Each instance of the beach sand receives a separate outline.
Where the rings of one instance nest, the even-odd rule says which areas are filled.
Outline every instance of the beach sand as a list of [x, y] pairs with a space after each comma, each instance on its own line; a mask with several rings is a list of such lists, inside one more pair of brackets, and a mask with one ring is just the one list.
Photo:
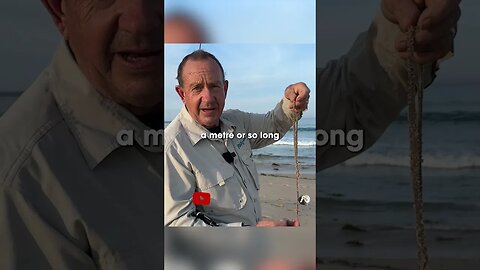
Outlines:
[[[358, 168], [339, 167], [323, 172], [314, 180], [313, 174], [302, 174], [300, 194], [308, 194], [312, 200], [309, 206], [300, 206], [300, 219], [302, 227], [315, 229], [310, 235], [316, 235], [316, 257], [317, 269], [332, 270], [379, 270], [417, 270], [417, 248], [414, 225], [414, 213], [410, 199], [408, 172], [402, 168], [383, 167], [372, 167]], [[429, 258], [428, 270], [480, 270], [480, 229], [476, 201], [468, 196], [477, 188], [478, 171], [451, 171], [425, 170], [426, 199], [427, 199], [425, 225]], [[260, 175], [260, 194], [263, 217], [272, 219], [293, 218], [295, 213], [296, 181], [289, 166], [279, 166], [279, 171], [266, 167]], [[452, 187], [452, 182], [457, 184]], [[465, 190], [460, 189], [465, 185]]]
[[[415, 235], [415, 221], [408, 176], [408, 171], [403, 168], [373, 166], [357, 168], [340, 166], [317, 174], [317, 193], [316, 238], [317, 269], [332, 270], [344, 270], [348, 269], [363, 270], [412, 270], [417, 269], [417, 247]], [[425, 228], [429, 258], [429, 270], [480, 270], [480, 226], [478, 218], [479, 210], [475, 197], [478, 192], [478, 171], [465, 170], [461, 171], [450, 170], [424, 169], [425, 215]]]
[[[416, 246], [415, 233], [413, 229], [408, 230], [371, 228], [366, 228], [352, 224], [341, 224], [333, 225], [321, 225], [317, 230], [317, 269], [340, 270], [346, 269], [369, 270], [381, 269], [396, 270], [409, 270], [418, 269], [416, 258], [417, 247]], [[480, 232], [475, 232], [434, 230], [430, 229], [427, 233], [427, 243], [429, 255], [429, 269], [434, 270], [480, 270]]]
[[[271, 174], [262, 173], [259, 177], [260, 179], [260, 196], [262, 211], [262, 215], [264, 219], [268, 219], [279, 220], [285, 218], [294, 220], [296, 213], [296, 181], [294, 177], [286, 175], [282, 176]], [[313, 175], [302, 175], [300, 182], [300, 194], [306, 194], [310, 196], [311, 202], [307, 206], [300, 205], [299, 213], [300, 225], [303, 227], [315, 227], [315, 204], [316, 200], [314, 192], [315, 190], [315, 181]]]
[[[375, 259], [371, 258], [369, 259], [337, 259], [327, 260], [324, 262], [317, 263], [317, 269], [326, 270], [346, 270], [350, 269], [363, 270], [411, 270], [418, 269], [417, 262], [413, 259]], [[454, 259], [434, 258], [429, 261], [428, 269], [435, 270], [479, 270], [479, 260], [467, 259]]]

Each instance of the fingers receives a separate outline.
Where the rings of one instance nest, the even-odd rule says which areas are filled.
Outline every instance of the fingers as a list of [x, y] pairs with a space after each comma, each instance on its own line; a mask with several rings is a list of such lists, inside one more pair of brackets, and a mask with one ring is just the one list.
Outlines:
[[300, 226], [299, 222], [297, 219], [293, 220], [285, 219], [281, 219], [283, 220], [264, 220], [260, 221], [257, 225], [257, 227], [276, 227], [295, 226]]
[[[449, 31], [445, 34], [437, 38], [429, 43], [425, 43], [421, 45], [415, 45], [415, 52], [413, 56], [413, 61], [422, 64], [430, 63], [443, 57], [452, 50], [452, 46], [454, 38], [454, 33]], [[398, 51], [400, 52], [400, 56], [404, 59], [408, 59], [410, 56], [407, 50], [406, 44], [401, 40], [396, 46]]]
[[278, 226], [283, 226], [281, 227], [285, 226], [288, 226], [288, 223], [291, 222], [287, 219], [283, 219], [279, 221], [275, 221], [277, 227]]
[[[449, 23], [445, 23], [441, 26], [437, 28], [430, 30], [417, 29], [415, 36], [415, 51], [420, 52], [427, 52], [431, 51], [432, 45], [436, 45], [440, 43], [445, 40], [453, 41], [456, 33], [456, 22]], [[400, 52], [406, 52], [408, 49], [408, 35], [401, 33], [397, 38], [395, 44], [395, 48]]]
[[[385, 17], [392, 22], [398, 24], [402, 32], [407, 32], [409, 27], [413, 25], [416, 25], [421, 13], [421, 9], [418, 7], [422, 5], [422, 1], [402, 0], [383, 0], [382, 3], [382, 10]], [[418, 6], [416, 2], [420, 2]]]
[[287, 226], [288, 222], [287, 218], [282, 220], [264, 220], [260, 221], [257, 225], [257, 227], [272, 227]]
[[256, 226], [259, 227], [274, 227], [274, 225], [273, 221], [267, 220], [261, 220], [263, 221], [259, 221]]
[[385, 17], [392, 22], [398, 24], [402, 32], [407, 32], [410, 26], [415, 26], [417, 25], [424, 29], [429, 29], [441, 23], [452, 14], [458, 13], [460, 0], [384, 0], [382, 3], [382, 10]]
[[456, 29], [457, 23], [460, 17], [461, 13], [460, 9], [458, 9], [444, 20], [433, 27], [427, 28], [420, 27], [417, 31], [416, 36], [416, 44], [421, 47], [422, 46], [426, 46], [439, 40], [447, 36], [450, 39], [454, 39], [456, 32], [452, 32], [452, 28]]
[[[459, 5], [460, 0], [415, 0], [415, 4], [420, 7], [424, 4], [425, 6], [419, 18], [417, 30], [415, 34], [415, 51], [413, 59], [416, 62], [421, 64], [430, 63], [443, 57], [453, 49], [453, 43], [456, 33], [457, 23], [461, 15], [461, 11]], [[407, 33], [401, 33], [397, 38], [395, 45], [396, 50], [400, 52], [400, 56], [405, 59], [409, 58], [408, 49], [408, 41]]]
[[290, 104], [289, 109], [293, 111], [294, 110], [298, 113], [305, 111], [308, 107], [308, 102], [297, 102], [299, 101], [295, 102], [295, 106], [294, 108], [293, 103]]
[[416, 5], [410, 1], [406, 0], [407, 1], [398, 1], [399, 5], [394, 11], [395, 16], [397, 20], [397, 22], [403, 32], [407, 32], [410, 26], [418, 24], [417, 23], [418, 19], [420, 15], [420, 11]]
[[[456, 26], [461, 14], [460, 8], [457, 5], [457, 8], [445, 18], [437, 24], [428, 28], [426, 27], [419, 27], [416, 32], [415, 39], [415, 52], [413, 60], [418, 63], [422, 64], [429, 63], [444, 57], [447, 53], [453, 49], [453, 43], [456, 33]], [[408, 49], [407, 34], [401, 33], [397, 39], [395, 45], [396, 49], [400, 52], [400, 56], [405, 59], [409, 58]]]
[[309, 97], [310, 90], [305, 83], [302, 82], [300, 83], [293, 84], [287, 87], [285, 91], [285, 97], [291, 101], [289, 108], [293, 110], [295, 104], [295, 111], [297, 112], [301, 112], [307, 109], [308, 105]]
[[440, 24], [447, 18], [451, 16], [451, 14], [455, 14], [459, 12], [460, 8], [459, 7], [461, 0], [425, 0], [426, 8], [422, 13], [419, 19], [419, 26], [428, 29]]

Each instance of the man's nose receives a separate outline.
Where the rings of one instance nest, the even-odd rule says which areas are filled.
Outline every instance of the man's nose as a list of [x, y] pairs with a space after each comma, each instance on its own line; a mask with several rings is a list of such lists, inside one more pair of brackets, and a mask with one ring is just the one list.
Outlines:
[[134, 34], [150, 34], [153, 32], [159, 32], [163, 28], [162, 24], [163, 16], [163, 6], [162, 1], [154, 0], [123, 0], [122, 3], [123, 7], [122, 12], [119, 18], [119, 28], [124, 31]]
[[215, 97], [213, 93], [212, 89], [208, 88], [209, 87], [204, 87], [203, 91], [202, 92], [202, 100], [205, 102], [213, 102], [215, 101]]

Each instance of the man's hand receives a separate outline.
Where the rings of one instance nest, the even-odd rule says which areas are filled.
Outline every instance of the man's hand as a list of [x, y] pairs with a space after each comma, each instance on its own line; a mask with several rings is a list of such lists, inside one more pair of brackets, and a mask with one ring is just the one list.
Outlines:
[[417, 26], [415, 38], [415, 51], [413, 60], [418, 63], [423, 64], [433, 62], [443, 57], [453, 49], [453, 41], [456, 35], [457, 23], [460, 17], [461, 13], [459, 5], [462, 0], [383, 0], [381, 5], [384, 16], [390, 21], [399, 25], [402, 32], [397, 38], [395, 45], [396, 49], [400, 52], [402, 58], [409, 58], [408, 51], [407, 33], [410, 26]]
[[298, 227], [300, 226], [299, 222], [296, 218], [293, 220], [284, 219], [282, 220], [262, 220], [255, 226], [260, 227], [278, 227], [291, 226]]
[[295, 102], [295, 112], [301, 112], [307, 109], [310, 95], [309, 96], [310, 91], [306, 84], [302, 82], [294, 84], [293, 84], [287, 87], [285, 91], [285, 97], [291, 101], [290, 108], [292, 111], [293, 109], [293, 102]]

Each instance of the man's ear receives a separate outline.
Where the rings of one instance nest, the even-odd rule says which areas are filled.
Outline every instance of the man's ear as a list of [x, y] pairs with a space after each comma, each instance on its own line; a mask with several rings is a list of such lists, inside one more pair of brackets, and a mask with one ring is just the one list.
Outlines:
[[180, 97], [183, 103], [185, 103], [185, 92], [181, 86], [179, 85], [178, 84], [175, 88], [175, 89], [177, 93]]
[[67, 30], [65, 24], [65, 17], [64, 13], [65, 9], [65, 0], [42, 0], [42, 2], [45, 7], [48, 11], [52, 18], [54, 22], [54, 23], [60, 32], [64, 37], [65, 40], [67, 40]]
[[225, 98], [227, 96], [228, 86], [229, 83], [228, 80], [225, 80], [224, 82], [224, 86]]

